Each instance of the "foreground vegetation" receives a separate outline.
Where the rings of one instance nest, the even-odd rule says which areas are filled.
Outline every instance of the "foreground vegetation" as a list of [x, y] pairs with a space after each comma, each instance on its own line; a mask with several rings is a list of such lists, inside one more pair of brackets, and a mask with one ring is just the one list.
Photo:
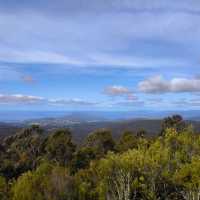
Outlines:
[[200, 136], [193, 132], [192, 127], [186, 125], [180, 116], [173, 116], [164, 120], [162, 130], [159, 136], [152, 138], [146, 137], [144, 129], [135, 134], [126, 130], [119, 139], [114, 140], [110, 131], [105, 129], [98, 130], [88, 135], [81, 145], [76, 145], [69, 130], [65, 129], [56, 131], [50, 135], [46, 136], [41, 128], [37, 126], [33, 126], [5, 139], [0, 142], [0, 200], [137, 200], [185, 200], [200, 200]]

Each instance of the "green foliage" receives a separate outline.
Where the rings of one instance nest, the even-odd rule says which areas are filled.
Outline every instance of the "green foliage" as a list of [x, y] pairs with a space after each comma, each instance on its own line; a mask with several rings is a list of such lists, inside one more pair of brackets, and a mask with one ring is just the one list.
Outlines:
[[164, 121], [163, 130], [164, 134], [152, 139], [146, 138], [142, 131], [137, 135], [126, 131], [115, 144], [110, 131], [105, 129], [95, 131], [87, 137], [84, 143], [77, 147], [73, 142], [71, 134], [67, 129], [58, 130], [46, 137], [44, 137], [38, 126], [34, 126], [4, 140], [0, 147], [1, 151], [0, 156], [0, 194], [0, 200], [185, 200], [200, 200], [200, 135], [194, 133], [192, 128], [186, 126], [182, 119], [178, 116], [174, 116]]
[[41, 151], [43, 140], [42, 129], [41, 129], [37, 126], [32, 126], [31, 128], [27, 128], [20, 131], [20, 132], [13, 136], [6, 138], [3, 143], [4, 152], [4, 156], [2, 159], [2, 164], [0, 167], [0, 172], [2, 172], [7, 178], [16, 177], [20, 175], [22, 173], [28, 170], [33, 169], [35, 168], [38, 160], [41, 155]]
[[109, 151], [113, 151], [115, 143], [112, 137], [111, 131], [110, 131], [106, 129], [99, 129], [101, 130], [96, 130], [96, 131], [92, 133], [87, 137], [84, 145], [87, 147], [93, 148], [99, 156], [106, 154]]
[[[165, 137], [159, 137], [150, 143], [144, 139], [138, 141], [139, 145], [137, 147], [120, 154], [109, 153], [107, 156], [94, 164], [90, 165], [90, 169], [84, 172], [82, 176], [81, 183], [82, 186], [87, 186], [84, 190], [88, 197], [92, 188], [92, 192], [96, 192], [96, 199], [100, 199], [104, 200], [109, 199], [121, 200], [148, 199], [146, 200], [167, 199], [199, 199], [199, 185], [200, 175], [199, 171], [200, 163], [199, 157], [200, 149], [200, 136], [192, 134], [190, 129], [184, 131], [180, 134], [174, 129], [167, 129], [166, 132]], [[129, 136], [129, 134], [125, 134], [125, 136]], [[87, 171], [90, 175], [86, 175]]]
[[142, 128], [143, 129], [138, 130], [136, 134], [138, 138], [139, 137], [145, 137], [147, 134], [146, 130]]
[[69, 165], [69, 163], [72, 159], [73, 158], [73, 154], [75, 151], [75, 145], [72, 141], [72, 137], [70, 131], [67, 129], [60, 129], [62, 130], [58, 130], [47, 138], [47, 140], [45, 144], [45, 149], [47, 156], [48, 159], [64, 166]]
[[73, 186], [74, 182], [72, 177], [69, 176], [67, 169], [62, 167], [56, 166], [54, 166], [48, 163], [43, 163], [36, 171], [30, 172], [30, 171], [22, 175], [14, 184], [12, 190], [13, 196], [12, 200], [61, 200], [59, 199], [65, 200], [72, 199], [74, 194], [73, 190]]
[[125, 131], [120, 138], [119, 141], [116, 146], [117, 151], [122, 152], [124, 152], [128, 150], [129, 149], [137, 148], [138, 141], [136, 137], [133, 133], [129, 131]]
[[8, 188], [5, 178], [4, 178], [0, 176], [0, 199], [3, 200], [7, 200], [8, 198]]
[[75, 172], [81, 169], [83, 169], [89, 166], [91, 160], [94, 160], [96, 157], [94, 149], [89, 147], [83, 147], [81, 148], [76, 152], [72, 161], [72, 171], [76, 171]]
[[190, 199], [199, 200], [200, 196], [200, 157], [198, 156], [194, 156], [191, 162], [192, 163], [182, 164], [180, 167], [175, 173], [173, 177], [174, 181], [175, 182], [179, 184], [184, 188], [182, 192], [184, 197], [188, 199]]
[[169, 128], [173, 128], [174, 129], [178, 132], [181, 132], [187, 127], [186, 124], [183, 119], [182, 116], [178, 115], [173, 115], [172, 117], [168, 117], [163, 120], [162, 125], [161, 135], [165, 134], [165, 130]]

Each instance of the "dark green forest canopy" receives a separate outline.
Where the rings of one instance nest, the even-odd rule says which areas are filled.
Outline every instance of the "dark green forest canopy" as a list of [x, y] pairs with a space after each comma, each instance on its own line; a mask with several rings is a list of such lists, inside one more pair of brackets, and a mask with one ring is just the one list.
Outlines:
[[199, 200], [200, 188], [200, 135], [193, 131], [193, 128], [185, 123], [181, 116], [172, 116], [163, 120], [161, 133], [156, 137], [146, 137], [146, 131], [142, 129], [136, 133], [126, 130], [121, 135], [117, 140], [113, 139], [112, 132], [106, 129], [100, 129], [88, 134], [81, 144], [75, 144], [72, 133], [67, 129], [60, 129], [55, 131], [48, 135], [45, 135], [43, 130], [38, 126], [33, 126], [21, 130], [14, 135], [4, 138], [0, 144], [0, 199], [3, 200], [139, 200], [137, 199], [146, 200]]

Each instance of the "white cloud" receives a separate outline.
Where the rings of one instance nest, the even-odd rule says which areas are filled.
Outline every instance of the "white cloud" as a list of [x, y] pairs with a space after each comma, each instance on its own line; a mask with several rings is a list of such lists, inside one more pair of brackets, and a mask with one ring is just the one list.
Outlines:
[[20, 78], [26, 83], [31, 84], [36, 82], [36, 80], [32, 77], [34, 76], [29, 75], [25, 75]]
[[76, 99], [52, 99], [48, 100], [48, 103], [52, 105], [59, 105], [63, 106], [66, 105], [81, 106], [93, 106], [98, 104], [94, 102], [87, 101], [80, 99], [74, 98]]
[[130, 100], [136, 99], [136, 97], [134, 96], [132, 91], [125, 87], [121, 86], [108, 86], [110, 87], [106, 87], [103, 92], [104, 94], [109, 96], [112, 97], [124, 97]]
[[27, 95], [17, 94], [10, 95], [0, 94], [0, 104], [35, 104], [43, 102], [45, 99], [41, 97]]
[[36, 96], [27, 95], [17, 94], [0, 94], [0, 104], [13, 104], [17, 105], [18, 104], [33, 104], [31, 105], [38, 104], [44, 104], [52, 106], [94, 106], [98, 104], [99, 103], [93, 102], [92, 102], [76, 98], [72, 99], [50, 99], [42, 97]]
[[174, 78], [170, 80], [167, 80], [165, 79], [161, 76], [154, 76], [139, 83], [138, 87], [139, 89], [139, 91], [146, 93], [168, 93], [168, 92], [172, 93], [191, 92], [200, 92], [200, 79], [196, 78]]

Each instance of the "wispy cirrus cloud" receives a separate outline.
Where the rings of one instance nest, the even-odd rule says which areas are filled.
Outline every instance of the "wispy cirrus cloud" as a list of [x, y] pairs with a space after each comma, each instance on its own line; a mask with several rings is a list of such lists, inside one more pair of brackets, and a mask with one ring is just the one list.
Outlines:
[[[43, 91], [54, 97], [54, 92], [59, 98], [68, 86], [69, 96], [73, 96], [78, 93], [92, 99], [91, 101], [79, 99], [46, 99], [37, 102], [54, 105], [94, 106], [97, 97], [106, 105], [117, 102], [123, 107], [140, 104], [138, 99], [142, 99], [146, 103], [154, 105], [154, 101], [148, 101], [147, 94], [159, 94], [170, 93], [175, 98], [183, 92], [192, 92], [196, 94], [199, 90], [199, 83], [198, 78], [181, 78], [185, 77], [193, 77], [199, 71], [200, 21], [200, 12], [199, 1], [195, 0], [188, 1], [160, 0], [149, 1], [145, 0], [105, 0], [86, 1], [78, 0], [71, 1], [61, 0], [55, 4], [54, 0], [16, 1], [9, 0], [5, 1], [0, 0], [0, 79], [3, 91], [7, 91], [11, 94], [15, 91], [33, 94]], [[99, 87], [104, 87], [103, 83], [109, 84], [116, 81], [121, 87], [108, 88], [107, 95], [100, 95]], [[162, 77], [151, 77], [155, 74], [167, 74], [167, 76], [176, 78], [166, 79]], [[167, 94], [163, 105], [167, 105], [171, 100]], [[16, 98], [22, 101], [22, 97], [8, 97], [3, 100], [11, 98], [10, 103]], [[115, 97], [111, 103], [107, 102], [107, 96]], [[35, 88], [33, 84], [24, 85], [35, 82], [39, 83]], [[9, 66], [6, 68], [1, 68], [4, 64]], [[136, 86], [140, 80], [138, 91]], [[99, 77], [102, 71], [103, 76]], [[134, 95], [138, 96], [136, 100]]]
[[[10, 5], [9, 3], [6, 10], [6, 3], [4, 10], [0, 15], [0, 24], [2, 28], [0, 34], [2, 42], [0, 46], [0, 60], [5, 62], [34, 63], [42, 63], [63, 64], [88, 67], [106, 66], [110, 68], [116, 67], [127, 68], [143, 68], [141, 67], [155, 68], [177, 66], [186, 66], [192, 62], [187, 60], [189, 56], [195, 57], [197, 53], [185, 56], [187, 52], [183, 47], [188, 44], [196, 49], [200, 42], [199, 38], [200, 30], [199, 26], [200, 16], [183, 12], [165, 12], [151, 12], [154, 6], [156, 9], [163, 8], [165, 3], [157, 2], [153, 6], [148, 3], [134, 2], [130, 1], [128, 4], [139, 12], [130, 12], [125, 9], [122, 13], [115, 9], [111, 12], [107, 12], [107, 9], [102, 9], [99, 16], [94, 12], [89, 12], [83, 5], [82, 9], [78, 0], [73, 4], [68, 1], [62, 2], [57, 6], [67, 10], [72, 5], [72, 10], [83, 10], [74, 19], [72, 11], [61, 17], [57, 12], [58, 16], [44, 15], [40, 13], [37, 4], [27, 3], [22, 4], [22, 9], [16, 5], [17, 9], [26, 11], [27, 7], [32, 8], [32, 12], [18, 12], [14, 15], [8, 12]], [[167, 3], [169, 9], [178, 7], [175, 3]], [[185, 2], [178, 6], [186, 9], [186, 5], [195, 9], [194, 6], [190, 6]], [[110, 1], [111, 5], [125, 5], [121, 2], [118, 2]], [[174, 48], [176, 49], [175, 53], [168, 51], [175, 42]], [[51, 10], [50, 6], [41, 8], [45, 10]], [[99, 3], [92, 3], [97, 8]], [[150, 46], [153, 40], [155, 47]], [[162, 55], [160, 55], [160, 48], [162, 48]], [[11, 34], [14, 30], [16, 35]], [[47, 5], [51, 5], [50, 1]], [[31, 27], [30, 24], [30, 17], [31, 19]]]
[[81, 0], [67, 1], [69, 0], [60, 0], [55, 6], [55, 2], [52, 0], [37, 0], [29, 2], [25, 1], [21, 2], [14, 2], [11, 0], [7, 0], [6, 3], [2, 3], [0, 10], [3, 12], [26, 12], [27, 10], [31, 10], [39, 12], [44, 12], [44, 14], [48, 14], [65, 15], [80, 12], [92, 12], [109, 11], [113, 10], [118, 11], [124, 11], [122, 10], [129, 11], [150, 11], [162, 10], [185, 11], [191, 11], [196, 12], [200, 11], [199, 6], [198, 8], [199, 2], [196, 0], [192, 0], [189, 2], [186, 0], [178, 1], [154, 0], [153, 2], [149, 2], [144, 0], [134, 0], [136, 1], [128, 0], [124, 1], [118, 0], [100, 0], [85, 2]]
[[74, 59], [58, 53], [45, 51], [22, 51], [16, 50], [14, 51], [10, 50], [8, 51], [0, 51], [0, 61], [4, 62], [13, 63], [22, 63], [20, 64], [27, 63], [42, 63], [47, 64], [45, 63], [54, 64], [65, 64], [80, 65], [85, 63], [80, 62], [74, 58]]
[[42, 64], [66, 65], [64, 67], [69, 69], [72, 66], [78, 68], [85, 68], [89, 69], [96, 68], [96, 69], [104, 67], [108, 67], [111, 69], [130, 69], [153, 68], [159, 68], [159, 66], [167, 67], [168, 66], [185, 66], [188, 64], [186, 60], [169, 58], [165, 57], [161, 58], [154, 58], [143, 56], [122, 55], [106, 54], [101, 53], [99, 54], [92, 54], [88, 53], [84, 55], [80, 56], [68, 56], [64, 54], [52, 52], [44, 51], [14, 51], [10, 50], [6, 52], [0, 50], [0, 62], [12, 63], [25, 64], [41, 64], [41, 68], [43, 67]]

